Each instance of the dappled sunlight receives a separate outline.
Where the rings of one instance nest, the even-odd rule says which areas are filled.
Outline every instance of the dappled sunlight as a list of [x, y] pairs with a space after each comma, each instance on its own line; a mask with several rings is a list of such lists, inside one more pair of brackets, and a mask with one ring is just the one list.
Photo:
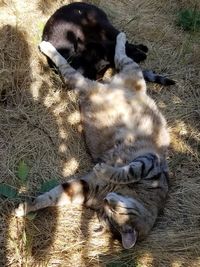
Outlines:
[[[60, 126], [59, 133], [60, 138], [65, 140], [66, 142], [68, 135], [67, 131], [64, 127]], [[61, 144], [62, 147], [65, 148], [64, 150], [66, 151], [66, 145], [65, 144]]]
[[192, 154], [193, 154], [193, 151], [191, 147], [183, 140], [181, 140], [181, 136], [179, 130], [177, 133], [176, 129], [176, 127], [174, 131], [172, 130], [175, 128], [171, 128], [171, 145], [173, 149], [177, 152], [184, 153], [188, 153], [188, 152]]
[[174, 95], [172, 99], [172, 103], [175, 104], [181, 104], [183, 102], [181, 98], [182, 97], [180, 97], [176, 95]]
[[158, 107], [161, 109], [165, 109], [167, 106], [167, 104], [162, 101], [159, 101], [158, 103]]
[[41, 96], [40, 91], [39, 87], [40, 88], [42, 84], [42, 81], [38, 80], [34, 80], [36, 81], [32, 82], [30, 89], [31, 94], [33, 98], [35, 101], [39, 101]]
[[[177, 152], [188, 154], [190, 154], [196, 158], [197, 160], [199, 156], [198, 155], [199, 152], [197, 147], [194, 147], [192, 146], [199, 142], [199, 135], [200, 133], [196, 131], [193, 127], [185, 123], [184, 121], [180, 120], [175, 120], [173, 124], [170, 129], [171, 135], [171, 145], [173, 149]], [[194, 143], [193, 141], [191, 144], [188, 141], [191, 137], [197, 141]]]
[[[26, 196], [34, 197], [40, 190], [42, 184], [52, 179], [62, 182], [74, 177], [78, 177], [90, 170], [92, 165], [82, 138], [77, 94], [67, 90], [67, 86], [62, 83], [60, 78], [49, 69], [44, 56], [40, 54], [37, 47], [41, 39], [42, 29], [49, 16], [61, 5], [71, 2], [67, 0], [35, 0], [31, 2], [17, 0], [2, 2], [0, 18], [0, 118], [1, 122], [0, 133], [0, 150], [1, 164], [0, 183], [9, 184], [22, 195], [13, 201], [0, 197], [0, 266], [64, 266], [91, 267], [111, 265], [116, 261], [116, 267], [121, 258], [127, 266], [157, 267], [200, 267], [200, 254], [199, 239], [200, 235], [199, 206], [200, 201], [199, 154], [200, 143], [199, 120], [200, 109], [199, 90], [199, 48], [197, 42], [176, 26], [175, 15], [180, 7], [189, 7], [194, 1], [168, 1], [142, 0], [108, 1], [94, 0], [89, 2], [97, 4], [107, 12], [115, 26], [126, 31], [129, 40], [147, 44], [150, 51], [144, 67], [166, 73], [178, 81], [177, 85], [166, 88], [156, 85], [149, 85], [149, 91], [160, 107], [169, 123], [171, 135], [171, 146], [169, 156], [170, 178], [170, 189], [167, 205], [147, 239], [137, 244], [132, 250], [126, 251], [122, 250], [121, 243], [108, 233], [100, 234], [94, 231], [99, 228], [99, 221], [93, 210], [83, 210], [74, 206], [55, 209], [47, 209], [39, 211], [28, 218], [18, 219], [13, 216], [14, 207]], [[21, 185], [16, 173], [18, 163], [22, 158], [29, 167], [28, 181], [26, 185]], [[107, 116], [109, 106], [102, 110], [100, 101], [99, 118]], [[114, 119], [108, 126], [116, 126], [118, 120]], [[101, 130], [105, 125], [102, 120]]]
[[[13, 216], [12, 216], [9, 221], [8, 225], [8, 229], [5, 230], [9, 233], [9, 237], [7, 241], [7, 245], [6, 247], [7, 251], [11, 252], [11, 256], [12, 255], [14, 256], [8, 259], [8, 260], [11, 265], [16, 263], [17, 262], [21, 262], [22, 265], [23, 263], [23, 257], [26, 257], [27, 251], [24, 249], [29, 241], [27, 236], [26, 235], [25, 226], [26, 222], [25, 219], [22, 219], [18, 220]], [[17, 246], [16, 244], [17, 241]]]
[[[68, 4], [72, 2], [73, 1], [67, 0], [59, 0], [55, 1], [49, 0], [39, 0], [35, 2], [37, 10], [40, 12], [41, 12], [45, 15], [51, 15], [53, 11], [60, 7], [61, 6], [65, 4]], [[80, 0], [79, 0], [79, 2], [83, 2]]]
[[171, 267], [181, 267], [182, 265], [182, 260], [177, 260], [173, 262]]
[[137, 261], [141, 264], [145, 266], [154, 266], [152, 265], [154, 260], [154, 255], [153, 257], [152, 253], [148, 252], [143, 252], [141, 256], [138, 257]]
[[48, 108], [49, 108], [53, 105], [58, 105], [55, 107], [57, 108], [53, 107], [53, 111], [55, 115], [57, 115], [61, 112], [63, 112], [63, 108], [65, 111], [66, 106], [62, 105], [60, 94], [60, 92], [58, 91], [56, 92], [49, 92], [44, 99], [44, 105]]
[[76, 111], [72, 113], [68, 116], [67, 121], [68, 119], [68, 121], [71, 125], [75, 125], [81, 122], [81, 118], [80, 113], [79, 111]]
[[62, 174], [64, 177], [69, 177], [69, 176], [74, 174], [78, 168], [79, 166], [79, 164], [75, 158], [71, 158], [67, 163], [66, 161], [63, 165], [63, 169]]
[[67, 151], [67, 147], [64, 143], [60, 145], [59, 150], [60, 153], [65, 153]]

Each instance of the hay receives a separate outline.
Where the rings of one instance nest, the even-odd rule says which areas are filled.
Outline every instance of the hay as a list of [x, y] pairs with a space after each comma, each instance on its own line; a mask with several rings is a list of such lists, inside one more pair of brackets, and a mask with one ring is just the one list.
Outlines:
[[[143, 66], [167, 74], [177, 80], [177, 85], [169, 88], [162, 88], [157, 85], [149, 84], [149, 90], [168, 120], [172, 138], [169, 160], [171, 173], [169, 196], [165, 210], [148, 238], [136, 246], [133, 250], [124, 252], [118, 242], [111, 239], [110, 235], [95, 236], [93, 231], [99, 224], [93, 211], [82, 211], [75, 208], [55, 210], [49, 209], [39, 212], [35, 218], [17, 220], [11, 213], [19, 200], [7, 200], [0, 197], [0, 266], [108, 266], [179, 267], [200, 266], [200, 214], [199, 210], [200, 196], [200, 151], [200, 80], [200, 45], [199, 36], [183, 32], [175, 23], [177, 12], [182, 8], [187, 8], [195, 5], [195, 1], [178, 0], [172, 1], [140, 0], [102, 1], [90, 1], [97, 4], [107, 12], [115, 25], [126, 32], [130, 40], [147, 44], [150, 50], [148, 59]], [[39, 188], [42, 182], [55, 178], [61, 181], [87, 172], [91, 166], [90, 159], [86, 152], [80, 130], [80, 121], [76, 94], [65, 90], [60, 79], [50, 71], [43, 56], [39, 54], [37, 48], [44, 23], [56, 8], [67, 1], [31, 0], [33, 1], [10, 0], [0, 2], [1, 11], [0, 16], [0, 171], [0, 181], [10, 185], [28, 195], [34, 195]], [[29, 165], [29, 182], [23, 189], [16, 174], [18, 163], [22, 159]]]

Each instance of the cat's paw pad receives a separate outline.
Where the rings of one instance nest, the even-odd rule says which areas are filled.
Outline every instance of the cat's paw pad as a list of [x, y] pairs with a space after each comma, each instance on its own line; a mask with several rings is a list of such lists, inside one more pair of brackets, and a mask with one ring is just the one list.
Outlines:
[[43, 53], [48, 56], [51, 56], [53, 52], [54, 54], [56, 51], [55, 47], [49, 42], [45, 41], [42, 41], [39, 45], [39, 50]]
[[126, 34], [124, 32], [120, 32], [117, 36], [117, 42], [123, 42], [125, 45], [126, 41]]
[[27, 205], [26, 201], [25, 203], [20, 203], [18, 207], [19, 208], [16, 208], [14, 212], [16, 217], [22, 217], [26, 215]]

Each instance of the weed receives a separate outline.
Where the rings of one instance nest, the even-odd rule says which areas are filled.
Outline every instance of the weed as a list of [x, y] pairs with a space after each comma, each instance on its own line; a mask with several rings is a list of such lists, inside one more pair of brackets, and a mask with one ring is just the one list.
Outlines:
[[185, 9], [181, 10], [178, 14], [178, 25], [182, 27], [183, 29], [187, 31], [191, 31], [195, 32], [200, 30], [200, 11], [196, 9], [198, 8], [195, 5], [194, 9]]

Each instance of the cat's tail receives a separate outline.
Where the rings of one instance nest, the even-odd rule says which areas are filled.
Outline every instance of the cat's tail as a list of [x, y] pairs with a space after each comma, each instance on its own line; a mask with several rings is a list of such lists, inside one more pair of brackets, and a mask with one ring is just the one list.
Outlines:
[[163, 75], [156, 74], [156, 73], [151, 70], [143, 70], [143, 75], [145, 80], [151, 82], [152, 82], [163, 85], [167, 86], [170, 85], [174, 85], [175, 83], [175, 81], [166, 77]]

